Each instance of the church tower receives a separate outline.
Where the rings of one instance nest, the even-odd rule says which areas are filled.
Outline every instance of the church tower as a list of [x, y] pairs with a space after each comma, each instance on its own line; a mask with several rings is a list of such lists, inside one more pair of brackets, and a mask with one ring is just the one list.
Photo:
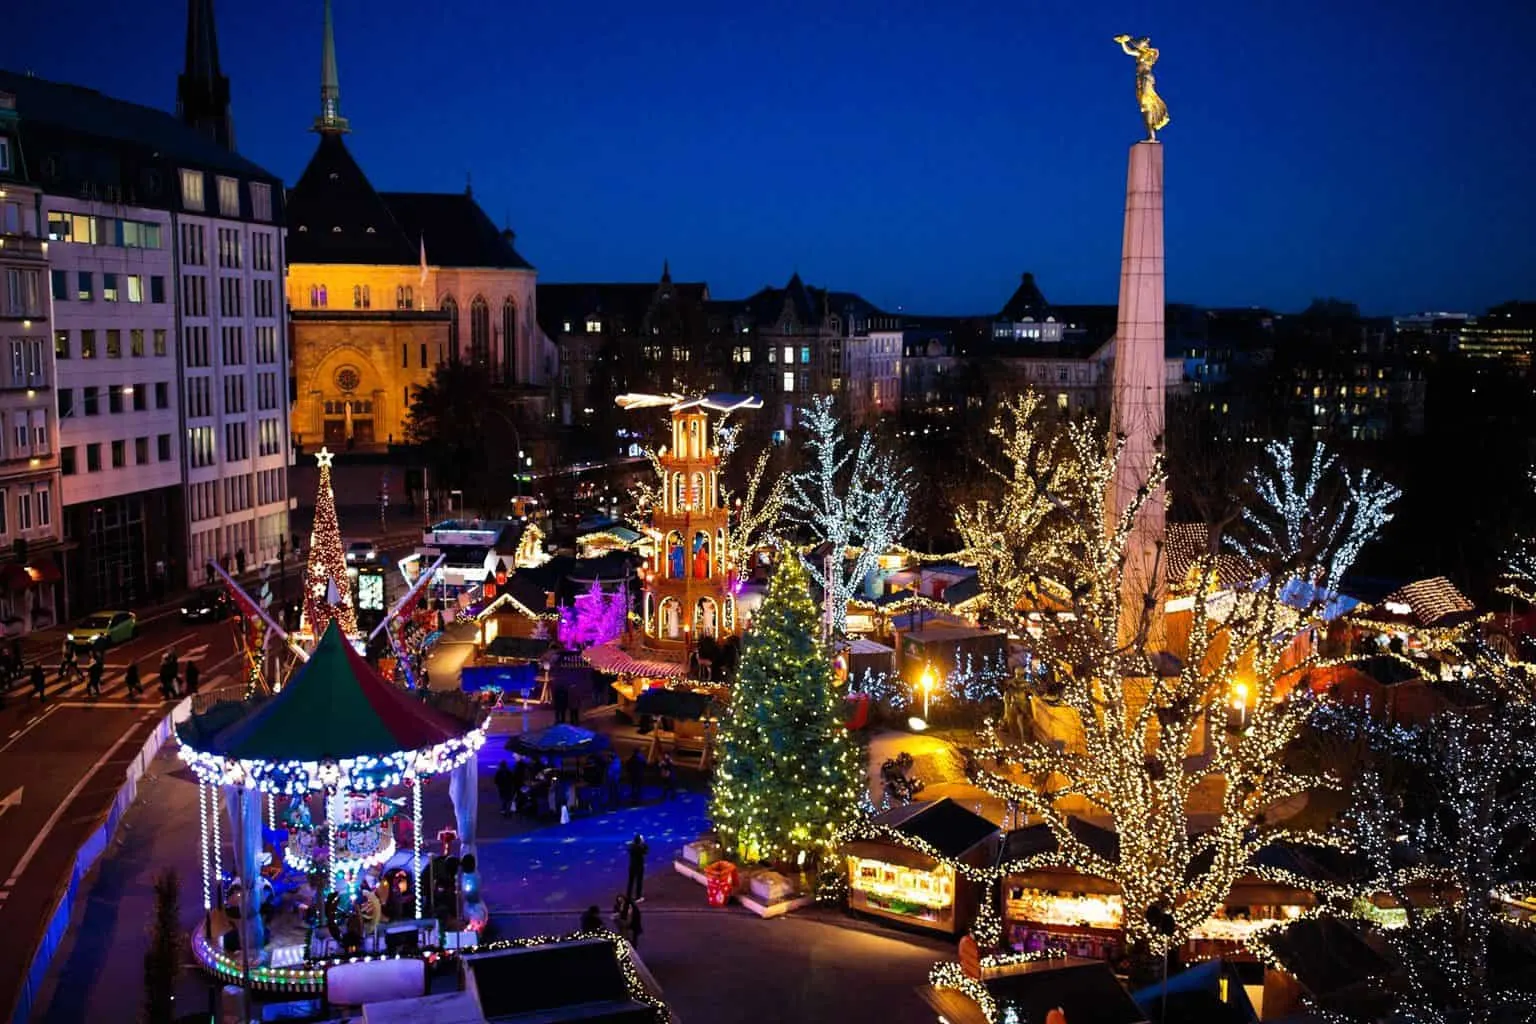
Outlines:
[[188, 0], [188, 14], [185, 51], [185, 65], [177, 85], [177, 113], [181, 120], [226, 149], [233, 150], [235, 141], [230, 106], [230, 89], [228, 77], [222, 74], [219, 62], [216, 30], [212, 0]]

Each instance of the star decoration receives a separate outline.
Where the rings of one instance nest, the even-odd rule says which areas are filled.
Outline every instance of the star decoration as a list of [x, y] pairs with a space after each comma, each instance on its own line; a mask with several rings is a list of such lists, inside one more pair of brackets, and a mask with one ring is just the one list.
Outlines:
[[334, 458], [334, 453], [331, 453], [326, 447], [322, 447], [315, 455], [318, 467], [326, 468], [330, 467]]

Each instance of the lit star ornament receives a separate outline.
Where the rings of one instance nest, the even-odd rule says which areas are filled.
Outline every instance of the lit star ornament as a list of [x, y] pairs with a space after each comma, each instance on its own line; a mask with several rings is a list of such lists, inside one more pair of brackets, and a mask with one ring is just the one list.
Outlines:
[[329, 468], [332, 464], [334, 456], [326, 447], [322, 447], [315, 455], [317, 465], [322, 468]]

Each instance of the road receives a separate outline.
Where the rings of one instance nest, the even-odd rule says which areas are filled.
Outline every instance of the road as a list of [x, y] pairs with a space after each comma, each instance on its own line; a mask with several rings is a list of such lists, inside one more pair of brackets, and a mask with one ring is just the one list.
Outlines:
[[[129, 765], [174, 703], [160, 699], [157, 674], [161, 658], [173, 644], [183, 665], [198, 665], [200, 693], [223, 689], [244, 693], [244, 669], [234, 620], [196, 625], [183, 623], [175, 610], [143, 620], [134, 639], [108, 650], [101, 697], [86, 697], [84, 678], [62, 683], [58, 679], [59, 636], [28, 637], [23, 649], [28, 661], [41, 660], [48, 672], [46, 697], [39, 702], [24, 683], [8, 692], [0, 709], [0, 964], [28, 965], [61, 890], [67, 885], [79, 847], [109, 811]], [[19, 968], [0, 972], [0, 1019], [8, 1019], [26, 972]], [[135, 699], [128, 696], [123, 678], [130, 663], [138, 663], [145, 696]], [[399, 592], [403, 587], [397, 574], [390, 591]], [[399, 544], [387, 556], [410, 548]]]

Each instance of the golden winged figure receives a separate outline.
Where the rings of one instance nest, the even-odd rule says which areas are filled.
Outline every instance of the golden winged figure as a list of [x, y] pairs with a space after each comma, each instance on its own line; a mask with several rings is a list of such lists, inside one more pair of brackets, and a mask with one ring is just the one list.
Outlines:
[[1126, 34], [1115, 36], [1113, 40], [1121, 45], [1124, 52], [1136, 58], [1136, 88], [1138, 103], [1151, 140], [1156, 141], [1156, 132], [1167, 126], [1170, 120], [1166, 104], [1157, 93], [1152, 69], [1159, 57], [1159, 51], [1151, 46], [1149, 37], [1134, 38]]

